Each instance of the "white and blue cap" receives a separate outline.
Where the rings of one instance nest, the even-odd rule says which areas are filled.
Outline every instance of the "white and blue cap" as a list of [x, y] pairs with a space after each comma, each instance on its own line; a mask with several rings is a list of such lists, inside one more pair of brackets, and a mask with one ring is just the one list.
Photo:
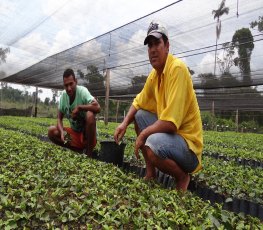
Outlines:
[[144, 41], [144, 45], [148, 44], [149, 37], [152, 36], [157, 37], [155, 38], [160, 39], [164, 34], [168, 39], [168, 32], [166, 28], [160, 21], [155, 21], [155, 20], [151, 22], [148, 29], [147, 34], [147, 35]]

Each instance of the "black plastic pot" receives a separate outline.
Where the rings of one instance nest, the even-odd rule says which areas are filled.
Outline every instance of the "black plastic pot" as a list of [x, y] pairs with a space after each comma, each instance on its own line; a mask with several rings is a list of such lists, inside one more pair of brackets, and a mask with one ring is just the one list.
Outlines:
[[259, 205], [258, 208], [258, 217], [262, 222], [263, 220], [263, 206]]
[[166, 174], [164, 175], [163, 184], [166, 189], [167, 188], [170, 176]]
[[135, 165], [131, 165], [130, 168], [130, 172], [131, 172], [139, 176], [140, 172], [140, 168], [141, 169], [139, 166]]
[[215, 198], [215, 202], [218, 203], [223, 203], [225, 199], [226, 199], [224, 195], [217, 193], [216, 192]]
[[200, 187], [201, 190], [200, 197], [206, 200], [209, 200], [209, 198], [214, 200], [214, 198], [213, 194], [210, 194], [210, 189], [206, 187]]
[[158, 176], [157, 181], [162, 184], [163, 182], [164, 177], [164, 173], [160, 171], [158, 171]]
[[123, 162], [122, 167], [124, 171], [128, 172], [129, 166], [129, 162]]
[[145, 167], [141, 167], [140, 174], [139, 176], [142, 177], [144, 177], [146, 173], [146, 168]]
[[188, 187], [188, 190], [192, 192], [195, 192], [196, 190], [196, 185], [194, 181], [190, 180]]
[[223, 204], [223, 209], [230, 211], [233, 211], [233, 201], [230, 201], [226, 202], [226, 200]]
[[129, 172], [136, 174], [137, 174], [138, 166], [134, 165], [130, 165], [129, 170]]
[[259, 205], [258, 204], [253, 202], [249, 202], [249, 213], [248, 214], [252, 216], [256, 216], [257, 218], [258, 212], [258, 207]]
[[246, 215], [249, 214], [249, 202], [246, 200], [240, 200], [240, 212], [242, 212]]
[[168, 180], [167, 187], [167, 188], [174, 189], [176, 185], [175, 183], [175, 179], [174, 178], [170, 176]]
[[239, 213], [240, 211], [240, 199], [234, 198], [233, 197], [233, 202], [232, 211], [236, 213]]
[[100, 142], [101, 146], [100, 154], [99, 158], [100, 160], [108, 163], [112, 163], [120, 167], [123, 163], [124, 151], [126, 144], [124, 143], [119, 144], [121, 145], [116, 144], [115, 141], [110, 141], [106, 140], [108, 141], [102, 141]]
[[207, 189], [207, 197], [209, 201], [210, 199], [211, 204], [215, 204], [216, 202], [217, 193], [215, 193], [212, 189], [208, 188]]

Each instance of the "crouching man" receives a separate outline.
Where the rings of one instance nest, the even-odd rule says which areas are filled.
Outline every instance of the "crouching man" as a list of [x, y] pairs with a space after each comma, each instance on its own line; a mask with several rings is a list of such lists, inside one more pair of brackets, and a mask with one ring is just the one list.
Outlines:
[[[65, 69], [63, 76], [63, 80], [64, 90], [60, 98], [58, 110], [57, 125], [49, 127], [48, 134], [49, 139], [56, 144], [78, 150], [83, 150], [85, 154], [89, 157], [93, 157], [92, 152], [95, 146], [97, 141], [96, 136], [96, 114], [100, 112], [100, 105], [96, 100], [90, 93], [86, 87], [81, 86], [77, 85], [77, 80], [75, 77], [74, 71], [71, 69]], [[63, 127], [63, 119], [65, 116], [68, 119], [71, 127]], [[68, 142], [65, 138], [65, 133], [67, 133], [67, 139], [70, 138]]]
[[132, 104], [129, 111], [121, 124], [116, 129], [114, 135], [117, 144], [124, 135], [129, 124], [134, 122], [137, 135], [135, 146], [135, 155], [139, 158], [139, 150], [140, 148], [146, 163], [146, 174], [145, 179], [149, 180], [156, 177], [156, 168], [165, 173], [174, 177], [176, 181], [176, 189], [186, 191], [190, 181], [190, 173], [196, 172], [201, 169], [201, 158], [203, 145], [202, 126], [200, 112], [190, 73], [186, 65], [178, 58], [169, 53], [169, 44], [168, 33], [165, 27], [159, 22], [153, 21], [150, 25], [148, 29], [147, 35], [144, 41], [144, 45], [148, 45], [148, 54], [150, 62], [153, 68], [149, 75], [141, 92], [137, 95]]

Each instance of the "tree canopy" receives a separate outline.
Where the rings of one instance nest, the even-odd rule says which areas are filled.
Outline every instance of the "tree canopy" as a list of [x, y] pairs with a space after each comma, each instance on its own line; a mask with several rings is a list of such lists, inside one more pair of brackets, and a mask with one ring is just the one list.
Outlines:
[[9, 54], [10, 50], [9, 48], [5, 48], [5, 49], [0, 47], [0, 65], [2, 62], [6, 62], [7, 54], [8, 52]]
[[235, 55], [235, 52], [233, 44], [231, 42], [227, 42], [222, 44], [223, 49], [223, 53], [221, 58], [217, 57], [217, 61], [218, 63], [219, 69], [222, 75], [223, 74], [230, 73], [230, 69], [234, 64], [233, 56]]
[[261, 32], [263, 31], [263, 16], [259, 16], [258, 21], [254, 21], [250, 23], [250, 27], [253, 28], [257, 27], [258, 31]]
[[254, 39], [251, 32], [249, 28], [243, 28], [236, 31], [232, 38], [232, 42], [235, 47], [237, 48], [238, 52], [238, 57], [234, 59], [234, 61], [235, 65], [239, 67], [241, 72], [243, 76], [243, 80], [249, 82], [250, 80], [250, 59], [252, 52], [254, 48]]
[[105, 90], [104, 81], [104, 77], [99, 71], [97, 67], [93, 65], [88, 65], [87, 68], [87, 72], [85, 75], [81, 70], [77, 70], [77, 73], [79, 77], [83, 80], [84, 80], [84, 86], [86, 86], [91, 93], [100, 91], [101, 91], [103, 95]]

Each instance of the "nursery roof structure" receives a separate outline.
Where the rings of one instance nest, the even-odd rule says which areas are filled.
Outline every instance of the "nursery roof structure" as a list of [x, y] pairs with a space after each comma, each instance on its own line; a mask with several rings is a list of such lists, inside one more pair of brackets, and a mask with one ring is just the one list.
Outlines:
[[[58, 53], [49, 56], [39, 61], [35, 61], [48, 50], [48, 45], [42, 46], [32, 42], [31, 49], [23, 50], [20, 40], [28, 38], [34, 33], [45, 34], [47, 40], [52, 38], [59, 24], [51, 23], [52, 16], [35, 24], [31, 24], [21, 33], [10, 34], [11, 29], [0, 35], [0, 46], [10, 47], [10, 55], [17, 55], [17, 63], [6, 63], [2, 65], [4, 71], [0, 71], [0, 77], [2, 81], [48, 88], [62, 89], [62, 75], [65, 68], [70, 67], [74, 69], [79, 79], [79, 83], [86, 85], [95, 96], [105, 96], [104, 78], [106, 69], [110, 69], [110, 97], [122, 99], [132, 98], [142, 87], [144, 80], [151, 70], [147, 54], [147, 47], [143, 43], [149, 23], [154, 19], [160, 20], [167, 25], [170, 43], [170, 52], [184, 60], [191, 72], [201, 109], [208, 110], [212, 105], [216, 108], [228, 110], [238, 109], [250, 111], [263, 111], [262, 93], [263, 87], [263, 32], [257, 24], [252, 28], [250, 23], [262, 20], [263, 4], [262, 0], [247, 1], [243, 0], [225, 0], [225, 7], [229, 7], [229, 13], [223, 15], [218, 18], [214, 18], [213, 10], [217, 10], [221, 1], [197, 0], [179, 0], [166, 7], [94, 38]], [[67, 24], [63, 15], [63, 8], [53, 13], [62, 26]], [[231, 41], [237, 32], [241, 37], [236, 46], [231, 46]], [[73, 15], [78, 13], [81, 9], [72, 5], [71, 10]], [[216, 37], [216, 27], [221, 25], [220, 36]], [[246, 55], [240, 56], [240, 49], [245, 46]], [[78, 35], [78, 27], [76, 24], [74, 28], [76, 36]], [[0, 23], [0, 28], [3, 28], [3, 19]], [[217, 56], [217, 61], [215, 65], [215, 52]], [[74, 4], [73, 0], [66, 5]], [[8, 22], [8, 14], [5, 21]], [[30, 50], [35, 50], [32, 54]]]

